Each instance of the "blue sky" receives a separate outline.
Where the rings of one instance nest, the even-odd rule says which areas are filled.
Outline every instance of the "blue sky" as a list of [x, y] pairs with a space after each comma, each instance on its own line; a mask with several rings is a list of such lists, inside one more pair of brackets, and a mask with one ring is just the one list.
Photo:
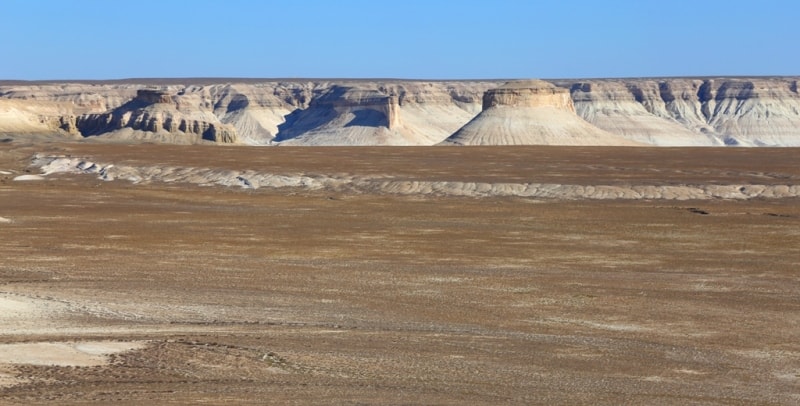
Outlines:
[[745, 75], [800, 75], [798, 20], [800, 2], [787, 0], [590, 1], [354, 0], [307, 1], [231, 0], [139, 0], [0, 0], [0, 79], [102, 79], [156, 77], [253, 77], [473, 79], [490, 78], [562, 78]]

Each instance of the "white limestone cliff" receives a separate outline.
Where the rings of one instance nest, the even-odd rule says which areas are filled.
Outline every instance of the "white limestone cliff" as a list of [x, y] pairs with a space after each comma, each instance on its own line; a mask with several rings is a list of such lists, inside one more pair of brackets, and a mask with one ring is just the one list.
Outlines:
[[[473, 136], [477, 143], [542, 143], [623, 145], [631, 141], [655, 146], [800, 146], [800, 99], [796, 77], [767, 78], [695, 78], [555, 80], [539, 82], [555, 85], [549, 97], [540, 90], [535, 99], [544, 105], [515, 106], [528, 91], [522, 88], [491, 90], [504, 86], [498, 81], [319, 80], [173, 79], [94, 82], [0, 82], [0, 133], [20, 137], [45, 136], [53, 138], [184, 143], [209, 141], [253, 145], [433, 145], [444, 141], [482, 113], [480, 126], [475, 122], [450, 141], [462, 139], [468, 130], [482, 132]], [[137, 95], [141, 91], [163, 92], [168, 98], [148, 101]], [[485, 92], [496, 105], [484, 107], [483, 98]], [[576, 121], [576, 114], [590, 126]]]
[[466, 145], [636, 145], [636, 143], [593, 126], [582, 119], [576, 113], [568, 90], [540, 80], [509, 82], [502, 86], [488, 91], [484, 95], [482, 112], [445, 141], [445, 144]]

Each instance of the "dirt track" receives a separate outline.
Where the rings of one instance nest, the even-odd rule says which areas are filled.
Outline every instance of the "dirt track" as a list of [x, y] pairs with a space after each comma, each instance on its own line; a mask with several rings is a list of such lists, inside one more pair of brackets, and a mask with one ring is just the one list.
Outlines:
[[561, 201], [487, 197], [395, 196], [319, 191], [221, 188], [162, 183], [103, 182], [89, 175], [52, 175], [41, 181], [16, 181], [36, 152], [85, 156], [112, 162], [317, 173], [388, 174], [409, 179], [498, 180], [575, 183], [644, 182], [675, 185], [705, 183], [800, 183], [797, 149], [437, 148], [234, 148], [68, 144], [22, 145], [16, 140], [0, 145], [0, 190], [0, 242], [0, 343], [143, 341], [144, 347], [110, 356], [109, 364], [79, 367], [0, 362], [0, 399], [4, 403], [211, 403], [662, 404], [794, 404], [800, 401], [800, 202], [797, 198], [738, 201]]

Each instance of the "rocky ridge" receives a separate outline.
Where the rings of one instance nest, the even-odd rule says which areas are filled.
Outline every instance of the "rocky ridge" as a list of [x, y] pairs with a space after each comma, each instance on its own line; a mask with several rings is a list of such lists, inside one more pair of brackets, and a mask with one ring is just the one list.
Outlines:
[[[461, 140], [470, 131], [484, 138], [489, 128], [503, 128], [506, 134], [496, 139], [489, 137], [478, 143], [533, 143], [625, 145], [633, 143], [662, 146], [800, 146], [800, 96], [797, 89], [798, 77], [767, 78], [699, 78], [552, 80], [536, 83], [553, 85], [550, 96], [542, 93], [547, 86], [532, 86], [530, 81], [503, 86], [506, 81], [302, 80], [155, 80], [77, 83], [0, 82], [0, 134], [24, 136], [42, 135], [94, 140], [149, 141], [180, 143], [212, 142], [262, 145], [434, 145], [446, 139]], [[462, 129], [481, 112], [486, 129], [474, 124]], [[536, 97], [521, 96], [538, 87]]]
[[151, 166], [138, 166], [97, 162], [85, 158], [36, 154], [32, 163], [41, 169], [43, 176], [62, 173], [89, 174], [105, 181], [123, 180], [135, 183], [170, 182], [209, 186], [216, 185], [249, 189], [270, 188], [293, 188], [305, 190], [323, 190], [335, 192], [411, 195], [461, 196], [474, 198], [499, 196], [565, 200], [647, 199], [668, 200], [699, 200], [718, 199], [745, 200], [757, 198], [784, 198], [800, 196], [800, 185], [786, 184], [714, 184], [679, 185], [634, 184], [612, 185], [592, 185], [520, 182], [474, 182], [435, 180], [399, 180], [392, 176], [372, 176], [287, 173], [272, 173], [249, 170], [241, 171], [225, 169], [176, 167], [167, 165]]

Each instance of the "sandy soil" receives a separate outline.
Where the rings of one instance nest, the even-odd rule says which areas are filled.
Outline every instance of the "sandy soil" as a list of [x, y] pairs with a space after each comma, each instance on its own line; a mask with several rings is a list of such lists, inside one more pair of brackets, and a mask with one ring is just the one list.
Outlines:
[[18, 176], [39, 174], [31, 164], [34, 154], [61, 154], [120, 164], [250, 170], [278, 173], [376, 175], [418, 180], [539, 182], [584, 185], [646, 183], [657, 185], [798, 184], [797, 149], [431, 148], [241, 148], [25, 143], [0, 143], [0, 217], [0, 287], [0, 404], [272, 403], [329, 404], [792, 404], [800, 403], [800, 277], [800, 199], [788, 198], [689, 200], [563, 200], [510, 197], [461, 197], [423, 194], [393, 195], [363, 191], [221, 187], [162, 182], [101, 181], [95, 174], [51, 174], [38, 181], [13, 181]]

